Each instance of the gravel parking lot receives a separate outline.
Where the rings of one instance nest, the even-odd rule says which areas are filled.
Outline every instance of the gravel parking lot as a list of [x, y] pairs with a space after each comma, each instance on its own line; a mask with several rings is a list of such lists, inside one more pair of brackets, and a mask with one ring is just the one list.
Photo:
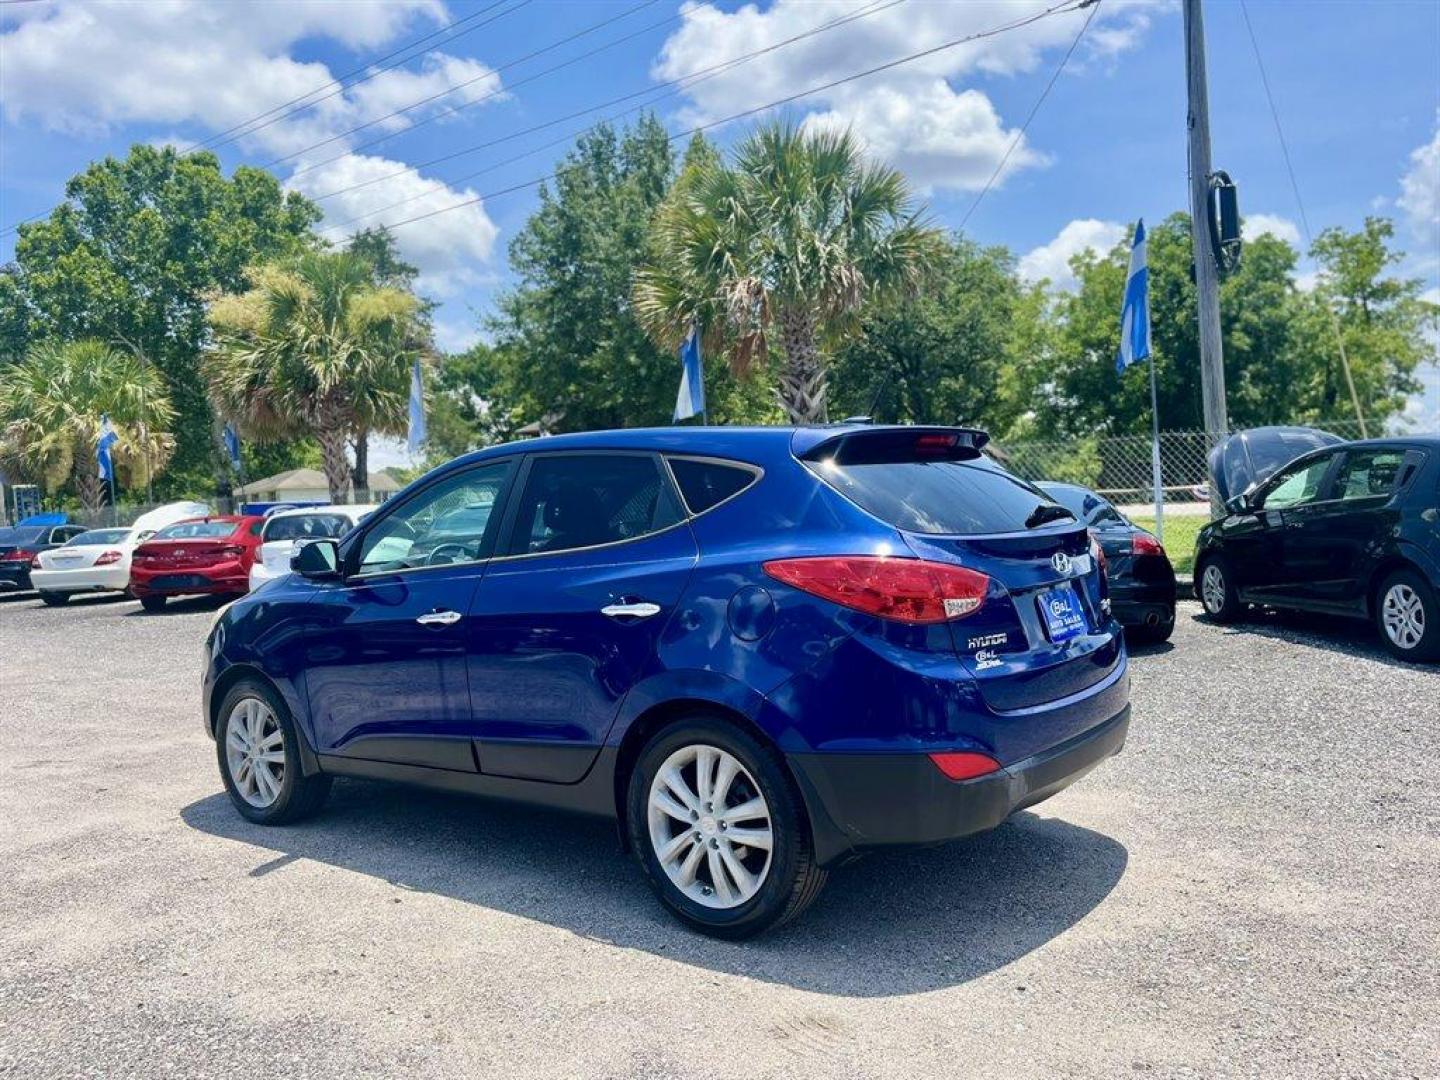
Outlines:
[[244, 823], [226, 802], [198, 716], [199, 643], [215, 605], [188, 601], [152, 617], [125, 601], [83, 600], [57, 611], [14, 596], [0, 602], [0, 1074], [20, 1076], [309, 1076], [672, 1077], [1436, 1076], [1440, 1060], [1440, 672], [1391, 663], [1362, 628], [1281, 618], [1222, 630], [1184, 604], [1172, 645], [1135, 656], [1132, 736], [1125, 753], [1067, 792], [986, 836], [942, 849], [876, 857], [840, 870], [809, 915], [778, 933], [738, 946], [691, 936], [663, 915], [604, 823], [355, 781], [341, 781], [321, 817], [292, 829], [266, 830]]

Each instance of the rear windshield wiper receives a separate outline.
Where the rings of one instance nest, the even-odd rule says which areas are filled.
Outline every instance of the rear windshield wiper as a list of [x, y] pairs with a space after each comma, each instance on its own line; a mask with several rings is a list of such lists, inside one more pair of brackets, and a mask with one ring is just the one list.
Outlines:
[[1026, 529], [1032, 529], [1051, 522], [1068, 518], [1072, 520], [1077, 520], [1072, 512], [1062, 506], [1051, 504], [1041, 504], [1036, 507], [1025, 521]]

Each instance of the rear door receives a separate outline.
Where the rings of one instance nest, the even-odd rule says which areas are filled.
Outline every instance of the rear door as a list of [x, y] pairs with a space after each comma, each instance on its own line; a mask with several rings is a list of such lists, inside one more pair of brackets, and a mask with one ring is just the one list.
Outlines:
[[655, 657], [657, 641], [680, 598], [696, 561], [696, 545], [658, 457], [651, 453], [561, 452], [529, 456], [507, 519], [507, 541], [473, 596], [467, 621], [471, 702], [482, 773], [555, 782], [579, 781], [593, 764], [625, 694]]
[[[833, 449], [824, 444], [806, 456], [813, 469], [825, 480], [874, 516], [898, 528], [916, 556], [963, 565], [989, 575], [992, 587], [979, 611], [949, 623], [960, 660], [975, 678], [989, 707], [1001, 711], [1029, 708], [1078, 693], [1106, 678], [1123, 656], [1118, 632], [1104, 607], [1104, 587], [1085, 526], [1048, 495], [981, 456], [956, 446], [954, 453], [924, 443], [925, 435], [879, 430], [873, 435], [846, 435], [847, 445]], [[910, 440], [914, 449], [891, 445], [894, 439]]]

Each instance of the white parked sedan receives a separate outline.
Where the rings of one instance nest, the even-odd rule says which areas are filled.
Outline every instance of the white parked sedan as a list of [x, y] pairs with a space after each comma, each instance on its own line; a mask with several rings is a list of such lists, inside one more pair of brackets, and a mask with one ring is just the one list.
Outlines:
[[71, 594], [98, 591], [124, 591], [128, 589], [131, 557], [134, 548], [162, 528], [185, 518], [209, 514], [209, 507], [202, 503], [184, 501], [161, 506], [141, 516], [131, 525], [126, 527], [91, 529], [77, 535], [61, 546], [41, 552], [32, 565], [30, 580], [43, 602], [51, 606], [64, 604]]
[[337, 505], [278, 511], [266, 520], [261, 533], [261, 545], [249, 576], [249, 587], [252, 591], [266, 582], [290, 573], [290, 559], [296, 549], [310, 540], [322, 538], [339, 538], [349, 531], [365, 516], [377, 507], [373, 504]]

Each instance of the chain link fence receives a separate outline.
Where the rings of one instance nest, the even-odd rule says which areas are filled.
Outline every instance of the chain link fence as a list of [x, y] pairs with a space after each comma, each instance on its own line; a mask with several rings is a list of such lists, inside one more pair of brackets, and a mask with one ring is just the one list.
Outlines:
[[[1058, 441], [1026, 441], [998, 444], [995, 455], [1009, 468], [1026, 479], [1068, 482], [1090, 487], [1118, 505], [1144, 508], [1153, 504], [1152, 438], [1148, 435], [1111, 437], [1094, 436]], [[1180, 512], [1191, 511], [1200, 514], [1208, 512], [1208, 455], [1214, 440], [1205, 432], [1193, 429], [1160, 433], [1161, 483], [1165, 503]], [[1348, 440], [1362, 437], [1360, 422], [1354, 420], [1309, 424]], [[1383, 422], [1369, 421], [1365, 426], [1369, 437], [1392, 433]], [[1404, 433], [1417, 435], [1417, 430], [1407, 429]]]

